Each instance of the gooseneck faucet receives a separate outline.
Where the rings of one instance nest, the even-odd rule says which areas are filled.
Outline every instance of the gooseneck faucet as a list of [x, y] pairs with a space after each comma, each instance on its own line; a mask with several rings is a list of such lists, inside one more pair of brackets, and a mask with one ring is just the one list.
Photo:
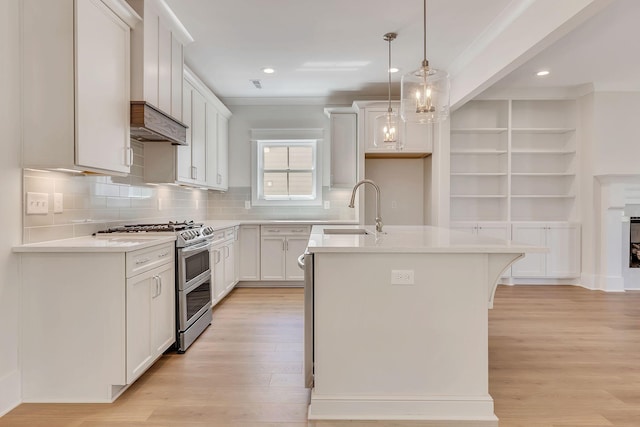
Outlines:
[[380, 214], [380, 189], [378, 185], [373, 181], [368, 179], [364, 179], [356, 183], [352, 191], [351, 199], [350, 203], [347, 207], [354, 208], [356, 192], [359, 187], [364, 184], [371, 184], [374, 188], [376, 192], [376, 216], [375, 220], [376, 226], [376, 232], [382, 232], [383, 227], [383, 223]]

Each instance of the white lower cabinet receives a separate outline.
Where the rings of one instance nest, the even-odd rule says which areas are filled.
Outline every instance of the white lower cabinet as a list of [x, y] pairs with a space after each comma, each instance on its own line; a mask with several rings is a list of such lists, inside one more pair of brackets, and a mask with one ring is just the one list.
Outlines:
[[512, 275], [516, 278], [574, 278], [580, 276], [580, 225], [570, 223], [523, 223], [512, 225], [512, 239], [516, 242], [548, 247], [550, 251], [545, 254], [528, 254], [522, 259], [512, 265]]
[[21, 333], [22, 402], [111, 402], [118, 396], [175, 342], [175, 307], [174, 242], [169, 242], [130, 252], [22, 252], [20, 259], [22, 271]]
[[238, 281], [238, 276], [236, 266], [237, 227], [231, 228], [214, 233], [213, 241], [211, 249], [211, 254], [210, 265], [212, 272], [212, 305], [214, 306], [218, 303], [231, 291]]
[[239, 229], [239, 249], [241, 255], [238, 260], [239, 266], [239, 280], [244, 281], [258, 281], [261, 277], [260, 266], [261, 262], [260, 233], [260, 225], [242, 225]]
[[297, 266], [297, 258], [303, 254], [308, 242], [310, 231], [310, 226], [261, 226], [261, 260], [260, 264], [261, 280], [266, 281], [300, 281], [304, 279], [303, 271]]
[[127, 382], [131, 383], [138, 377], [171, 345], [175, 342], [175, 302], [174, 265], [171, 263], [127, 279], [126, 291], [127, 309]]

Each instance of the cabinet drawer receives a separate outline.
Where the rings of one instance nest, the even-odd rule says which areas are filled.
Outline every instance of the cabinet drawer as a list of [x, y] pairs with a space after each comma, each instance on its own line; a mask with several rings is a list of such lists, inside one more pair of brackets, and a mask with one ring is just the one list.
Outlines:
[[235, 236], [235, 232], [234, 228], [230, 228], [230, 229], [225, 230], [225, 239], [234, 238]]
[[131, 277], [149, 270], [166, 263], [173, 263], [174, 259], [175, 247], [173, 243], [170, 243], [162, 245], [136, 251], [130, 252], [126, 254], [126, 277]]
[[310, 226], [306, 225], [296, 226], [267, 226], [263, 225], [261, 228], [261, 235], [264, 236], [290, 235], [299, 235], [304, 236], [310, 234]]

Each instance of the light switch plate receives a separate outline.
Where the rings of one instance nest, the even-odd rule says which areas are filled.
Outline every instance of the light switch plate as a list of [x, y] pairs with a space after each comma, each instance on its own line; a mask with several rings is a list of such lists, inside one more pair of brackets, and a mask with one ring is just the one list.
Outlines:
[[54, 213], [62, 213], [63, 211], [63, 193], [54, 193], [54, 203], [53, 201], [54, 207]]
[[414, 270], [392, 270], [391, 275], [391, 285], [414, 285]]
[[48, 194], [46, 193], [27, 192], [26, 209], [26, 215], [35, 214], [48, 214]]

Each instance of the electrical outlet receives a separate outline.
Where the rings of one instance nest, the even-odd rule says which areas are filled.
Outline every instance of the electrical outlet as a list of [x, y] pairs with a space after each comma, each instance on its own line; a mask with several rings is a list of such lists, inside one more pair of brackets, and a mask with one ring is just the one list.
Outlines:
[[157, 205], [158, 211], [162, 211], [163, 209], [163, 200], [162, 198], [158, 198], [157, 201]]
[[48, 193], [27, 192], [26, 209], [26, 214], [48, 214]]
[[396, 209], [397, 207], [397, 203], [395, 200], [391, 202], [391, 207], [392, 209]]
[[61, 193], [54, 193], [54, 203], [53, 201], [54, 207], [54, 213], [62, 213], [63, 211], [63, 194]]
[[245, 201], [244, 204], [244, 208], [248, 210], [249, 209], [251, 209], [251, 205], [250, 201]]
[[330, 209], [330, 201], [324, 201], [324, 209], [326, 210]]
[[414, 285], [414, 270], [391, 270], [391, 285]]

